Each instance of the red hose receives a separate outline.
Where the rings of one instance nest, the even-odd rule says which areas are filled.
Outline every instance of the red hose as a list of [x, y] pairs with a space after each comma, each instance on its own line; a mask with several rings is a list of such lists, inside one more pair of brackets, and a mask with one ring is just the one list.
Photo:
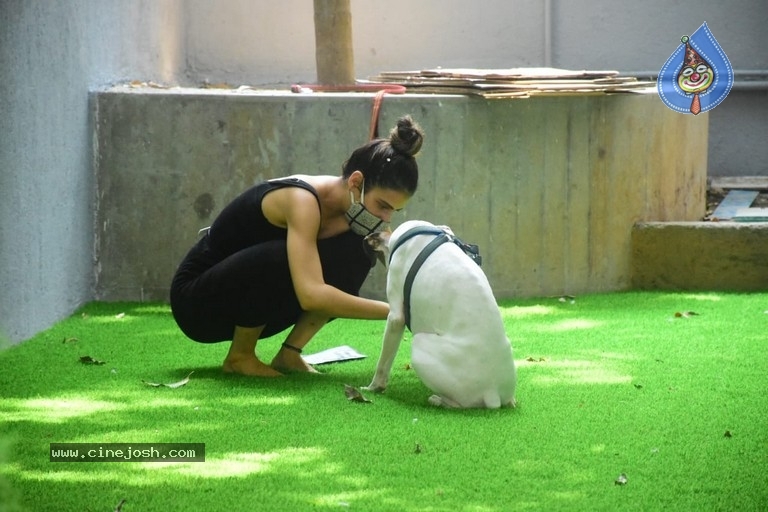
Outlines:
[[370, 125], [369, 130], [369, 139], [373, 139], [378, 137], [378, 119], [382, 101], [385, 94], [403, 94], [407, 91], [405, 86], [394, 84], [380, 84], [371, 83], [367, 84], [333, 85], [323, 85], [317, 84], [301, 85], [295, 84], [291, 86], [291, 91], [295, 93], [314, 92], [375, 92]]
[[406, 92], [406, 86], [395, 84], [385, 84], [367, 83], [365, 84], [333, 85], [309, 84], [303, 85], [295, 84], [291, 86], [291, 92], [298, 93], [310, 91], [315, 92], [375, 92], [384, 91], [393, 94], [402, 94]]

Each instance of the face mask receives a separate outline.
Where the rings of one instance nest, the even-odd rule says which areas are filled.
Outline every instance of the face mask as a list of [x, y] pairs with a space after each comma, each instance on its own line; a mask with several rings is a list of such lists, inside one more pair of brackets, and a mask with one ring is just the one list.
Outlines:
[[360, 202], [355, 202], [352, 192], [350, 190], [351, 207], [344, 213], [352, 231], [358, 235], [365, 236], [377, 232], [382, 231], [388, 227], [388, 223], [377, 217], [367, 210], [363, 204], [364, 196], [364, 183], [363, 183]]

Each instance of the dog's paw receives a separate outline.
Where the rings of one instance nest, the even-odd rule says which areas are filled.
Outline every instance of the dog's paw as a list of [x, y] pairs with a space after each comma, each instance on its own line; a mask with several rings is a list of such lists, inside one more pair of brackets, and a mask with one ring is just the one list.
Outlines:
[[383, 386], [376, 385], [372, 383], [368, 386], [361, 388], [364, 390], [370, 391], [376, 393], [383, 393], [387, 387]]
[[428, 403], [433, 406], [454, 409], [458, 409], [466, 407], [454, 400], [449, 398], [434, 394], [428, 398]]
[[428, 398], [428, 403], [433, 406], [438, 407], [442, 407], [443, 405], [443, 401], [441, 397], [437, 395], [433, 395]]

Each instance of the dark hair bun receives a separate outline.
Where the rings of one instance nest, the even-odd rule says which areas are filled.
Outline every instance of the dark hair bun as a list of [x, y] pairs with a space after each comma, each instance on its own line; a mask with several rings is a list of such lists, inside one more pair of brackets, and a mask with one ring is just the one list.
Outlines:
[[424, 135], [420, 126], [408, 115], [398, 119], [397, 125], [390, 131], [389, 140], [391, 145], [394, 150], [405, 155], [413, 157], [418, 153], [422, 146]]

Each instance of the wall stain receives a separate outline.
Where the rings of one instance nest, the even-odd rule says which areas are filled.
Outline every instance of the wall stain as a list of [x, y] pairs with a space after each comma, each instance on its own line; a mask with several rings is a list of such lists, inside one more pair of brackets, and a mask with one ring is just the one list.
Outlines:
[[199, 219], [203, 220], [209, 218], [211, 213], [215, 207], [215, 203], [213, 198], [210, 193], [203, 193], [197, 197], [193, 205], [194, 209], [197, 214]]

